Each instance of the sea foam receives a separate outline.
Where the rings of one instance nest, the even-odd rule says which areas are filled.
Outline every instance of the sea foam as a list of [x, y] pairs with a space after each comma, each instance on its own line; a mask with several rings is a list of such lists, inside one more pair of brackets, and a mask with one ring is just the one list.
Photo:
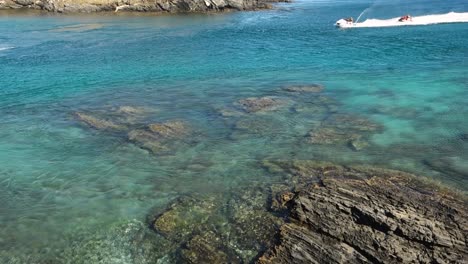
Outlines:
[[13, 49], [15, 47], [9, 46], [0, 46], [0, 51], [9, 50], [9, 49]]

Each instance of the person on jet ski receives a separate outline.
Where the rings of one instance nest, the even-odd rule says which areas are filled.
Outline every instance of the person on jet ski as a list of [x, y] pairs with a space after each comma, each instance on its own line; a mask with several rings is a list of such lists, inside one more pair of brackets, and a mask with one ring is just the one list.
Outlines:
[[348, 17], [350, 18], [345, 18], [344, 20], [349, 23], [353, 23], [353, 21], [354, 21], [352, 17]]
[[403, 22], [411, 20], [411, 16], [410, 15], [406, 15], [401, 17], [400, 18], [398, 21], [400, 22]]

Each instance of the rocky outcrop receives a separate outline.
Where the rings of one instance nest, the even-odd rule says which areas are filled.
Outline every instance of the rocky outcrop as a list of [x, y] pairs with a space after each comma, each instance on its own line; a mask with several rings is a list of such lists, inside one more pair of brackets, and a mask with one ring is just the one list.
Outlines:
[[81, 1], [73, 0], [2, 0], [0, 3], [0, 9], [14, 9], [25, 8], [42, 10], [54, 12], [62, 12], [66, 13], [85, 12], [113, 11], [118, 12], [124, 11], [151, 12], [179, 13], [184, 12], [215, 12], [231, 10], [252, 10], [270, 8], [272, 2], [284, 2], [273, 0], [152, 0], [154, 1], [144, 0], [131, 1], [127, 0], [85, 0]]
[[468, 253], [466, 242], [468, 238], [467, 199], [442, 187], [423, 182], [411, 175], [402, 172], [361, 167], [346, 167], [323, 163], [305, 162], [280, 162], [269, 164], [270, 169], [275, 169], [299, 180], [294, 192], [285, 192], [283, 196], [277, 194], [278, 204], [286, 203], [289, 211], [289, 221], [281, 227], [279, 243], [260, 258], [257, 263], [463, 263]]

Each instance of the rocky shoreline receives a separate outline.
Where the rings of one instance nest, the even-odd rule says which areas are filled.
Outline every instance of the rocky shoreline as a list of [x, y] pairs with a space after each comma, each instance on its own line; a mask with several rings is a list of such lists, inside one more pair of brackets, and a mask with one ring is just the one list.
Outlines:
[[287, 173], [299, 182], [294, 192], [286, 191], [276, 196], [279, 200], [276, 204], [285, 206], [288, 213], [287, 222], [281, 226], [279, 242], [261, 257], [257, 263], [463, 263], [468, 255], [466, 242], [468, 238], [467, 203], [466, 198], [443, 187], [422, 180], [412, 175], [397, 171], [366, 167], [348, 167], [311, 161], [296, 161], [269, 164], [276, 169]]
[[155, 1], [139, 0], [134, 1], [126, 0], [0, 0], [0, 9], [27, 9], [42, 10], [50, 12], [65, 13], [86, 13], [111, 11], [118, 12], [143, 12], [166, 13], [203, 13], [233, 11], [241, 11], [267, 9], [272, 7], [271, 3], [280, 2], [288, 2], [291, 0], [153, 0]]

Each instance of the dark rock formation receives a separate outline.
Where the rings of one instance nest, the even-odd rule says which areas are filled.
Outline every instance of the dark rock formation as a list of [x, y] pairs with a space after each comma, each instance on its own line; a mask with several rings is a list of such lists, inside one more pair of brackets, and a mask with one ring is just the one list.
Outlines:
[[466, 198], [440, 186], [423, 182], [411, 175], [402, 172], [363, 167], [346, 167], [329, 164], [302, 161], [292, 162], [266, 163], [273, 171], [282, 172], [299, 180], [292, 198], [292, 192], [287, 193], [285, 201], [290, 211], [288, 222], [281, 227], [279, 243], [260, 258], [257, 263], [464, 263], [468, 253], [466, 242], [468, 237], [467, 204]]
[[199, 12], [215, 12], [231, 10], [252, 10], [270, 8], [272, 2], [282, 2], [284, 1], [266, 0], [156, 0], [152, 1], [144, 0], [131, 1], [127, 0], [86, 0], [82, 1], [72, 0], [2, 0], [0, 3], [0, 9], [12, 9], [25, 8], [42, 10], [54, 12], [74, 13], [79, 12], [84, 12], [115, 11], [158, 12], [172, 13]]

